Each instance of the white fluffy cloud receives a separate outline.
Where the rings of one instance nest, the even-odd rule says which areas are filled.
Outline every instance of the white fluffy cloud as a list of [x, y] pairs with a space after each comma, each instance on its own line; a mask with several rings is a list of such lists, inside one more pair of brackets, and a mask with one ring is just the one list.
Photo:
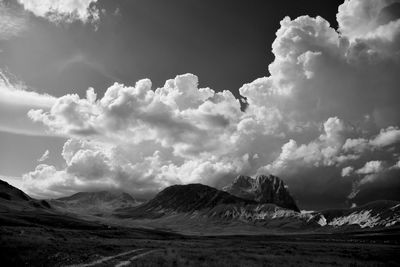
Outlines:
[[260, 169], [259, 172], [266, 172], [279, 174], [290, 171], [291, 172], [298, 170], [293, 166], [296, 165], [302, 168], [309, 167], [330, 166], [342, 161], [344, 157], [339, 157], [340, 152], [344, 142], [346, 129], [345, 123], [336, 117], [331, 117], [323, 125], [323, 133], [315, 140], [308, 144], [298, 145], [297, 142], [292, 139], [282, 146], [282, 150], [279, 156], [270, 164]]
[[202, 182], [212, 185], [222, 185], [239, 173], [250, 174], [269, 172], [283, 176], [302, 205], [312, 205], [316, 202], [344, 203], [349, 193], [353, 197], [372, 186], [383, 185], [400, 186], [393, 178], [396, 174], [399, 154], [399, 141], [400, 108], [398, 104], [400, 78], [399, 35], [398, 19], [391, 12], [397, 1], [367, 1], [349, 0], [340, 7], [338, 15], [339, 31], [334, 30], [324, 18], [303, 16], [293, 20], [287, 17], [283, 19], [272, 47], [275, 59], [269, 66], [270, 76], [260, 78], [239, 88], [241, 95], [247, 99], [248, 107], [242, 112], [239, 101], [228, 91], [216, 92], [209, 88], [198, 88], [198, 78], [190, 73], [168, 80], [162, 88], [153, 88], [150, 79], [139, 80], [134, 87], [116, 83], [108, 88], [104, 96], [98, 99], [93, 89], [89, 89], [85, 99], [73, 94], [58, 98], [50, 109], [32, 109], [28, 114], [34, 121], [45, 126], [54, 133], [70, 136], [71, 140], [66, 143], [62, 154], [66, 163], [66, 168], [57, 169], [53, 166], [41, 165], [24, 177], [28, 191], [38, 195], [60, 195], [89, 188], [121, 188], [142, 196], [174, 183]]
[[[94, 186], [97, 180], [101, 185], [127, 189], [137, 195], [156, 191], [165, 186], [175, 183], [201, 182], [214, 185], [225, 176], [240, 172], [249, 167], [250, 156], [241, 149], [235, 151], [240, 135], [236, 127], [243, 113], [240, 109], [240, 103], [228, 90], [217, 93], [208, 88], [197, 88], [197, 77], [189, 73], [167, 81], [164, 87], [152, 90], [150, 80], [140, 80], [134, 88], [118, 84], [111, 85], [101, 99], [97, 99], [93, 90], [89, 88], [86, 98], [82, 99], [75, 95], [67, 95], [59, 98], [49, 111], [31, 110], [28, 114], [34, 120], [44, 124], [57, 134], [73, 136], [74, 138], [65, 143], [62, 154], [68, 167], [57, 172], [53, 175], [69, 180], [68, 187], [84, 189], [89, 185]], [[62, 194], [67, 185], [53, 184], [51, 177], [48, 181], [41, 173], [48, 173], [49, 166], [25, 175], [27, 190], [38, 196], [42, 190], [34, 185], [38, 179], [47, 180], [53, 191]], [[82, 141], [88, 138], [95, 140], [92, 142]]]
[[377, 146], [380, 147], [384, 147], [392, 145], [400, 142], [400, 129], [397, 127], [389, 127], [381, 130], [379, 134], [374, 139], [370, 141], [371, 145]]
[[357, 174], [372, 174], [381, 172], [384, 168], [383, 169], [383, 165], [381, 161], [375, 160], [376, 161], [371, 161], [367, 162], [364, 166], [356, 171]]
[[18, 0], [19, 3], [27, 10], [33, 13], [34, 15], [48, 19], [50, 21], [58, 23], [61, 22], [67, 22], [67, 23], [79, 20], [84, 23], [89, 22], [96, 22], [99, 18], [99, 11], [95, 4], [96, 4], [97, 0]]
[[241, 113], [239, 101], [228, 91], [216, 93], [208, 88], [197, 89], [197, 77], [190, 74], [178, 76], [174, 79], [166, 82], [165, 86], [154, 91], [152, 90], [150, 80], [142, 80], [137, 82], [135, 87], [128, 87], [116, 83], [107, 90], [103, 98], [96, 101], [94, 92], [89, 89], [86, 99], [80, 99], [78, 95], [67, 95], [58, 99], [49, 112], [41, 110], [31, 110], [28, 115], [34, 120], [43, 123], [55, 132], [78, 137], [95, 136], [120, 142], [129, 140], [130, 143], [136, 144], [146, 141], [151, 141], [167, 148], [172, 148], [175, 155], [190, 157], [193, 154], [213, 152], [214, 155], [225, 150], [231, 142], [231, 136], [235, 132]]
[[164, 187], [172, 184], [196, 182], [214, 183], [207, 178], [215, 178], [216, 173], [222, 176], [236, 171], [247, 159], [246, 157], [235, 162], [216, 161], [212, 159], [187, 160], [178, 165], [172, 161], [173, 157], [166, 150], [155, 150], [152, 154], [150, 151], [144, 155], [132, 155], [138, 147], [134, 145], [122, 146], [107, 146], [103, 144], [75, 139], [70, 139], [65, 143], [62, 154], [66, 163], [66, 168], [58, 170], [53, 166], [41, 164], [35, 170], [24, 175], [24, 186], [32, 195], [40, 197], [58, 197], [73, 192], [100, 189], [122, 189], [138, 196], [144, 196], [158, 191]]
[[350, 166], [346, 166], [348, 167], [343, 168], [341, 173], [342, 177], [350, 176], [351, 174], [354, 170], [354, 168]]
[[395, 38], [400, 26], [400, 22], [396, 16], [392, 11], [395, 8], [397, 8], [400, 1], [396, 0], [354, 0], [350, 1], [346, 0], [339, 8], [339, 13], [337, 14], [337, 18], [339, 25], [339, 31], [352, 40], [359, 38], [364, 39], [378, 39], [391, 41]]

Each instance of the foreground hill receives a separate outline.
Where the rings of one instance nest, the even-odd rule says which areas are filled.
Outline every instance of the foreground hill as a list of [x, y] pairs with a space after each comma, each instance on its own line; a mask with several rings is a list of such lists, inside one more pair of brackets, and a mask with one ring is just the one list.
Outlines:
[[0, 226], [20, 226], [24, 227], [43, 226], [55, 228], [84, 229], [103, 229], [104, 225], [83, 220], [62, 213], [53, 208], [46, 200], [37, 200], [27, 195], [27, 194], [4, 181], [0, 180]]
[[271, 175], [259, 175], [254, 179], [248, 176], [240, 175], [234, 180], [232, 184], [228, 186], [223, 188], [223, 190], [231, 194], [241, 198], [253, 200], [259, 203], [263, 204], [268, 203], [275, 204], [281, 207], [299, 212], [300, 211], [297, 205], [287, 189], [287, 185], [279, 178], [275, 176]]
[[32, 198], [26, 194], [22, 191], [12, 186], [6, 182], [0, 179], [0, 211], [20, 210], [21, 211], [25, 210], [44, 209], [51, 209], [51, 208], [48, 202], [44, 200], [37, 200]]
[[49, 200], [50, 204], [60, 210], [76, 213], [82, 213], [96, 215], [103, 215], [103, 213], [108, 213], [113, 211], [116, 209], [127, 208], [137, 206], [141, 203], [136, 200], [130, 195], [124, 192], [110, 191], [100, 191], [96, 192], [80, 192], [70, 196], [51, 200]]

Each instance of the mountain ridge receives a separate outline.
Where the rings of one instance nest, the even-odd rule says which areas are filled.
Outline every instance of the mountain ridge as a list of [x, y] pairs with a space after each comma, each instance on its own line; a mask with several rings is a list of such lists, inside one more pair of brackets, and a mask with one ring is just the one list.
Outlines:
[[0, 226], [33, 226], [61, 228], [76, 229], [104, 229], [105, 226], [97, 223], [88, 221], [59, 211], [45, 200], [38, 200], [31, 197], [21, 190], [0, 179]]
[[[189, 184], [187, 185], [175, 185], [165, 188], [152, 199], [138, 206], [121, 207], [119, 201], [117, 206], [108, 205], [102, 221], [107, 222], [108, 218], [114, 223], [124, 226], [136, 220], [139, 224], [151, 222], [151, 225], [163, 225], [167, 223], [177, 229], [199, 225], [204, 228], [243, 224], [258, 227], [262, 230], [281, 229], [278, 231], [323, 231], [327, 232], [348, 231], [353, 231], [357, 229], [385, 229], [389, 227], [396, 227], [400, 225], [400, 201], [383, 200], [371, 202], [361, 206], [347, 209], [333, 209], [304, 213], [281, 207], [272, 203], [260, 203], [256, 201], [237, 197], [228, 193], [206, 185], [198, 184]], [[80, 206], [81, 210], [67, 206], [83, 196], [102, 195], [106, 197], [114, 195], [111, 200], [115, 200], [115, 196], [125, 196], [132, 201], [133, 197], [122, 193], [98, 192], [83, 192], [64, 198], [66, 208], [59, 208], [51, 202], [50, 204], [30, 197], [22, 191], [0, 180], [0, 219], [1, 223], [27, 225], [31, 224], [62, 225], [69, 227], [90, 227], [95, 226], [86, 221], [91, 212], [105, 211], [104, 206], [91, 208], [91, 206], [96, 205], [96, 201]], [[72, 213], [76, 215], [71, 217]]]
[[304, 231], [322, 229], [329, 231], [336, 231], [340, 229], [369, 228], [394, 226], [400, 223], [400, 202], [388, 201], [373, 202], [367, 205], [356, 208], [337, 210], [328, 210], [305, 213], [282, 207], [274, 203], [260, 203], [254, 200], [238, 197], [212, 187], [200, 184], [189, 184], [187, 185], [174, 185], [166, 188], [159, 193], [151, 200], [137, 207], [116, 210], [113, 215], [118, 218], [137, 220], [143, 219], [157, 221], [161, 224], [170, 223], [175, 220], [180, 223], [192, 225], [198, 223], [206, 225], [210, 223], [214, 226], [216, 222], [222, 224], [237, 222], [275, 229], [299, 230]]
[[142, 205], [135, 208], [127, 209], [124, 210], [128, 215], [130, 211], [138, 217], [147, 216], [146, 213], [151, 213], [154, 217], [165, 215], [163, 214], [174, 212], [189, 213], [205, 209], [209, 209], [221, 204], [243, 203], [248, 204], [255, 204], [256, 202], [249, 200], [239, 198], [228, 193], [206, 185], [198, 184], [189, 184], [185, 185], [173, 185], [166, 188], [160, 192], [152, 199]]
[[92, 214], [103, 215], [103, 213], [107, 213], [119, 208], [124, 208], [136, 206], [140, 204], [137, 200], [127, 193], [122, 191], [111, 191], [101, 190], [103, 191], [82, 192], [78, 192], [72, 195], [55, 199], [48, 200], [51, 204], [61, 210], [78, 213], [87, 213]]
[[300, 212], [300, 210], [297, 205], [295, 201], [289, 192], [287, 185], [279, 177], [272, 175], [258, 175], [254, 178], [249, 176], [239, 175], [234, 180], [231, 184], [223, 188], [223, 190], [235, 196], [255, 201], [261, 204], [266, 204], [268, 203], [275, 204], [283, 208], [290, 209], [295, 211]]
[[0, 210], [7, 210], [11, 208], [23, 210], [32, 209], [39, 209], [48, 210], [52, 208], [49, 203], [45, 200], [37, 200], [31, 197], [21, 190], [15, 187], [0, 179], [0, 201]]

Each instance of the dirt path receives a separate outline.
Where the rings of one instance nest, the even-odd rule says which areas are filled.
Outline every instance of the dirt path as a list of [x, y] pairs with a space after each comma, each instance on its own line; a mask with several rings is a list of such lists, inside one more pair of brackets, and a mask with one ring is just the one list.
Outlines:
[[[156, 251], [158, 250], [156, 249], [151, 250], [147, 249], [134, 249], [136, 250], [132, 250], [125, 252], [121, 253], [111, 256], [104, 257], [95, 261], [89, 263], [72, 265], [66, 266], [69, 267], [79, 267], [100, 266], [113, 266], [120, 267], [129, 265], [132, 261], [136, 259], [147, 255]], [[126, 256], [131, 256], [130, 258], [126, 259]], [[133, 256], [131, 255], [134, 254]]]
[[134, 260], [141, 257], [145, 256], [154, 252], [158, 250], [152, 250], [150, 251], [149, 251], [136, 255], [132, 257], [128, 260], [126, 261], [122, 261], [116, 265], [114, 266], [116, 267], [120, 267], [127, 266]]

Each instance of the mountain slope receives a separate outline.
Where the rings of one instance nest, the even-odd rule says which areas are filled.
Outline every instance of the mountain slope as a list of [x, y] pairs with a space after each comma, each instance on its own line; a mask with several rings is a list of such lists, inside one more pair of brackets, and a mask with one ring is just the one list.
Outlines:
[[124, 192], [99, 191], [97, 192], [80, 192], [70, 196], [52, 200], [48, 200], [51, 204], [59, 209], [70, 212], [76, 213], [95, 214], [99, 214], [111, 212], [116, 209], [132, 207], [139, 205], [140, 203], [137, 201], [130, 195]]
[[281, 207], [299, 212], [300, 211], [291, 195], [290, 194], [285, 183], [279, 178], [275, 176], [271, 175], [259, 175], [254, 179], [248, 176], [240, 175], [234, 180], [232, 184], [222, 189], [231, 194], [241, 198], [252, 200], [262, 204], [269, 203], [275, 204]]
[[44, 200], [37, 200], [30, 197], [22, 191], [12, 186], [6, 182], [0, 179], [0, 211], [17, 210], [21, 210], [44, 209], [51, 209], [51, 208], [48, 202]]
[[256, 201], [242, 199], [234, 196], [226, 192], [216, 189], [212, 187], [200, 184], [189, 184], [187, 185], [174, 185], [166, 188], [155, 196], [153, 199], [142, 205], [136, 208], [126, 209], [121, 209], [116, 213], [120, 216], [135, 217], [158, 217], [172, 213], [190, 213], [215, 207], [222, 204], [256, 204]]
[[271, 203], [259, 203], [254, 200], [241, 198], [208, 186], [197, 184], [188, 185], [175, 185], [166, 188], [145, 204], [135, 207], [116, 210], [114, 214], [117, 218], [136, 220], [151, 224], [178, 230], [183, 228], [198, 227], [202, 229], [232, 225], [239, 223], [276, 230], [304, 231], [321, 229], [321, 231], [353, 230], [364, 228], [368, 229], [378, 227], [390, 227], [400, 223], [400, 202], [384, 201], [376, 202], [357, 208], [338, 210], [328, 210], [319, 212], [301, 213], [291, 209], [287, 209]]
[[347, 226], [357, 226], [361, 228], [388, 227], [399, 224], [400, 222], [400, 201], [395, 201], [381, 200], [379, 201], [374, 201], [358, 207], [347, 209], [327, 210], [315, 213], [314, 216], [319, 217], [319, 224], [322, 226], [342, 227]]
[[0, 180], [0, 226], [44, 226], [60, 228], [87, 229], [95, 229], [104, 228], [104, 226], [96, 223], [86, 221], [63, 214], [54, 209], [46, 200], [37, 200], [32, 198], [22, 191], [12, 186], [4, 181]]

